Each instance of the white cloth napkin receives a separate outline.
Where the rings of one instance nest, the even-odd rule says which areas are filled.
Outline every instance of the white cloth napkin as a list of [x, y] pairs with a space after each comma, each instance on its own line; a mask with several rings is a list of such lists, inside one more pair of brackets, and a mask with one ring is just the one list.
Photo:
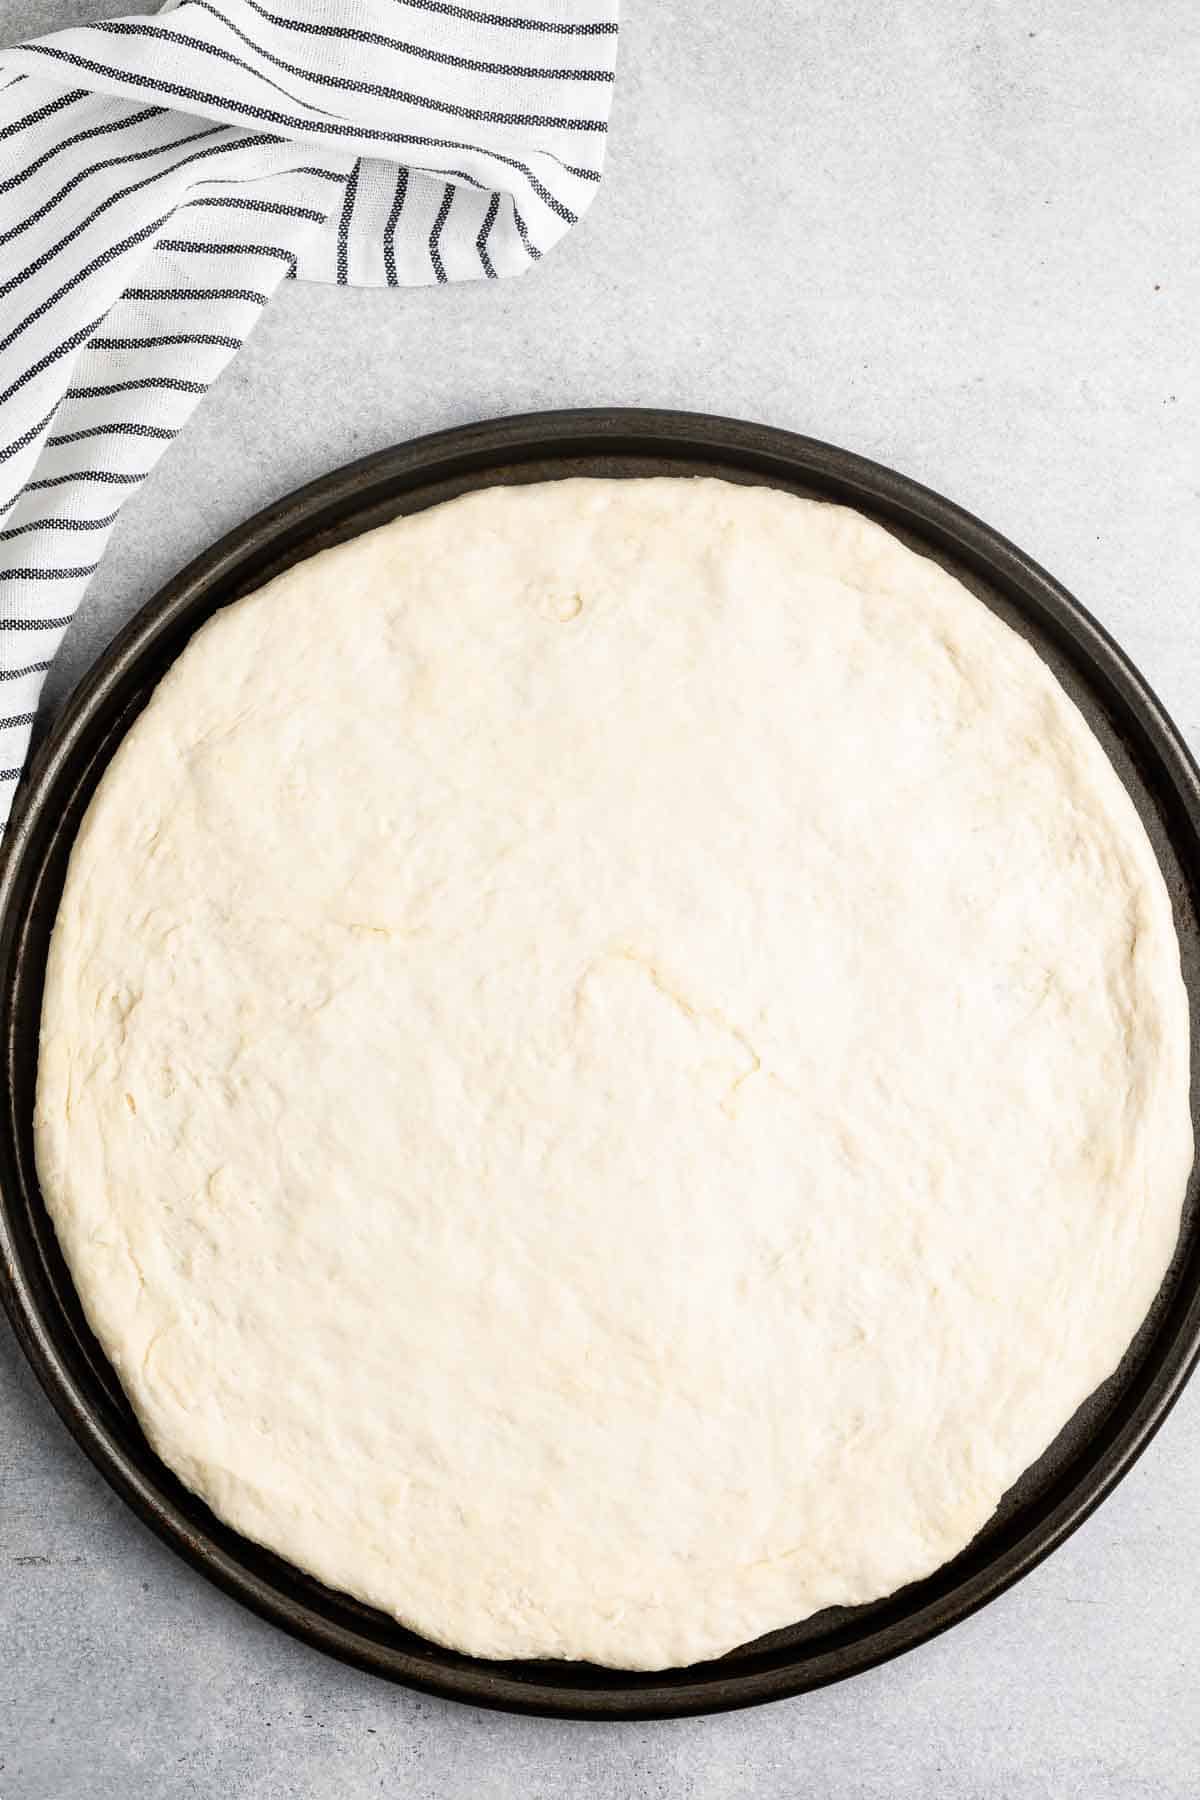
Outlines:
[[601, 175], [616, 53], [615, 0], [171, 0], [158, 14], [69, 29], [0, 54], [0, 826], [7, 819], [45, 672], [100, 557], [119, 509], [237, 350], [282, 279], [400, 286], [524, 273], [586, 210]]

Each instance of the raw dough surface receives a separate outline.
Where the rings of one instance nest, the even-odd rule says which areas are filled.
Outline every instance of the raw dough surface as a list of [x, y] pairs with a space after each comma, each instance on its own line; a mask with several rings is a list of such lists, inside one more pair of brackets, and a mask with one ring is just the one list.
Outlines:
[[112, 761], [79, 836], [53, 941], [44, 1010], [36, 1132], [43, 1188], [88, 1315], [160, 1456], [235, 1528], [437, 1640], [487, 1657], [567, 1656], [645, 1669], [705, 1659], [824, 1607], [883, 1596], [955, 1555], [1124, 1352], [1169, 1265], [1191, 1158], [1186, 1001], [1169, 899], [1140, 820], [1098, 743], [1037, 655], [954, 580], [854, 512], [714, 481], [564, 482], [475, 494], [325, 552], [218, 615], [181, 656]]

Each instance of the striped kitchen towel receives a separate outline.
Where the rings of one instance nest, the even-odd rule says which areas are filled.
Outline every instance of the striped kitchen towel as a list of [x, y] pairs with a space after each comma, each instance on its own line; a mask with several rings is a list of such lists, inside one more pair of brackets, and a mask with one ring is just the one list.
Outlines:
[[118, 511], [241, 344], [282, 279], [397, 286], [519, 274], [529, 268], [586, 210], [601, 175], [616, 53], [616, 0], [510, 0], [455, 5], [448, 0], [169, 0], [158, 14], [72, 28], [0, 53], [0, 827], [8, 817], [45, 671], [103, 550]]

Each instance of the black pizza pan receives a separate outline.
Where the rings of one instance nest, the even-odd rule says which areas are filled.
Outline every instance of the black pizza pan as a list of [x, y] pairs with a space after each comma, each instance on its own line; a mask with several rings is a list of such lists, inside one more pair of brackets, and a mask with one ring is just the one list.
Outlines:
[[[121, 632], [74, 694], [23, 781], [0, 868], [0, 1009], [6, 1087], [0, 1129], [0, 1292], [22, 1347], [67, 1426], [115, 1489], [186, 1560], [257, 1613], [348, 1663], [444, 1697], [516, 1711], [597, 1719], [661, 1717], [722, 1710], [795, 1694], [851, 1675], [908, 1650], [967, 1616], [1028, 1572], [1081, 1522], [1131, 1466], [1179, 1394], [1200, 1349], [1200, 1224], [1193, 1176], [1178, 1251], [1155, 1304], [1121, 1366], [1007, 1496], [992, 1521], [963, 1553], [927, 1579], [869, 1606], [828, 1611], [715, 1661], [679, 1670], [629, 1674], [572, 1662], [487, 1662], [447, 1651], [322, 1584], [225, 1527], [153, 1455], [83, 1317], [38, 1191], [31, 1130], [43, 969], [72, 841], [87, 802], [115, 747], [171, 661], [211, 613], [317, 549], [473, 488], [574, 476], [713, 475], [845, 503], [863, 511], [948, 568], [1033, 645], [1068, 689], [1101, 739], [1145, 822], [1171, 893], [1191, 1007], [1193, 1120], [1197, 1118], [1200, 981], [1200, 782], [1190, 755], [1159, 702], [1114, 643], [1071, 596], [1018, 549], [959, 508], [900, 474], [820, 442], [758, 425], [700, 415], [629, 409], [532, 414], [440, 433], [355, 462], [282, 499], [227, 536], [171, 581]], [[337, 629], [337, 595], [330, 595], [330, 629]]]

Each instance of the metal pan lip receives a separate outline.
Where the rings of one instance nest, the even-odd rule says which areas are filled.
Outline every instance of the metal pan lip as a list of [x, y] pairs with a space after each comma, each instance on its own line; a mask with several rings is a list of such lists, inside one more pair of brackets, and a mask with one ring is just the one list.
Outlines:
[[1087, 1518], [1139, 1457], [1173, 1405], [1200, 1355], [1200, 1229], [1181, 1245], [1163, 1312], [1111, 1412], [1036, 1502], [1017, 1511], [998, 1542], [970, 1548], [929, 1578], [865, 1610], [814, 1644], [753, 1649], [689, 1669], [634, 1674], [575, 1664], [495, 1664], [446, 1651], [329, 1591], [222, 1526], [150, 1453], [135, 1425], [107, 1400], [54, 1280], [30, 1233], [41, 1200], [21, 1164], [20, 1079], [27, 1081], [32, 1042], [18, 1002], [37, 953], [29, 941], [30, 923], [58, 907], [41, 880], [62, 830], [63, 806], [108, 759], [137, 704], [208, 613], [313, 550], [415, 504], [502, 481], [597, 473], [713, 472], [795, 486], [868, 512], [989, 583], [1067, 655], [1123, 739], [1154, 797], [1192, 896], [1200, 907], [1200, 771], [1155, 694], [1105, 631], [1067, 591], [1019, 549], [967, 512], [906, 476], [848, 451], [773, 427], [708, 414], [620, 407], [532, 413], [441, 431], [356, 460], [281, 498], [220, 539], [161, 589], [116, 636], [74, 693], [23, 780], [0, 862], [0, 1030], [6, 1083], [0, 1121], [0, 1297], [35, 1373], [75, 1439], [116, 1491], [186, 1561], [259, 1615], [349, 1664], [438, 1696], [514, 1712], [584, 1719], [651, 1719], [715, 1712], [792, 1696], [859, 1673], [921, 1644], [971, 1614], [1029, 1572]]

